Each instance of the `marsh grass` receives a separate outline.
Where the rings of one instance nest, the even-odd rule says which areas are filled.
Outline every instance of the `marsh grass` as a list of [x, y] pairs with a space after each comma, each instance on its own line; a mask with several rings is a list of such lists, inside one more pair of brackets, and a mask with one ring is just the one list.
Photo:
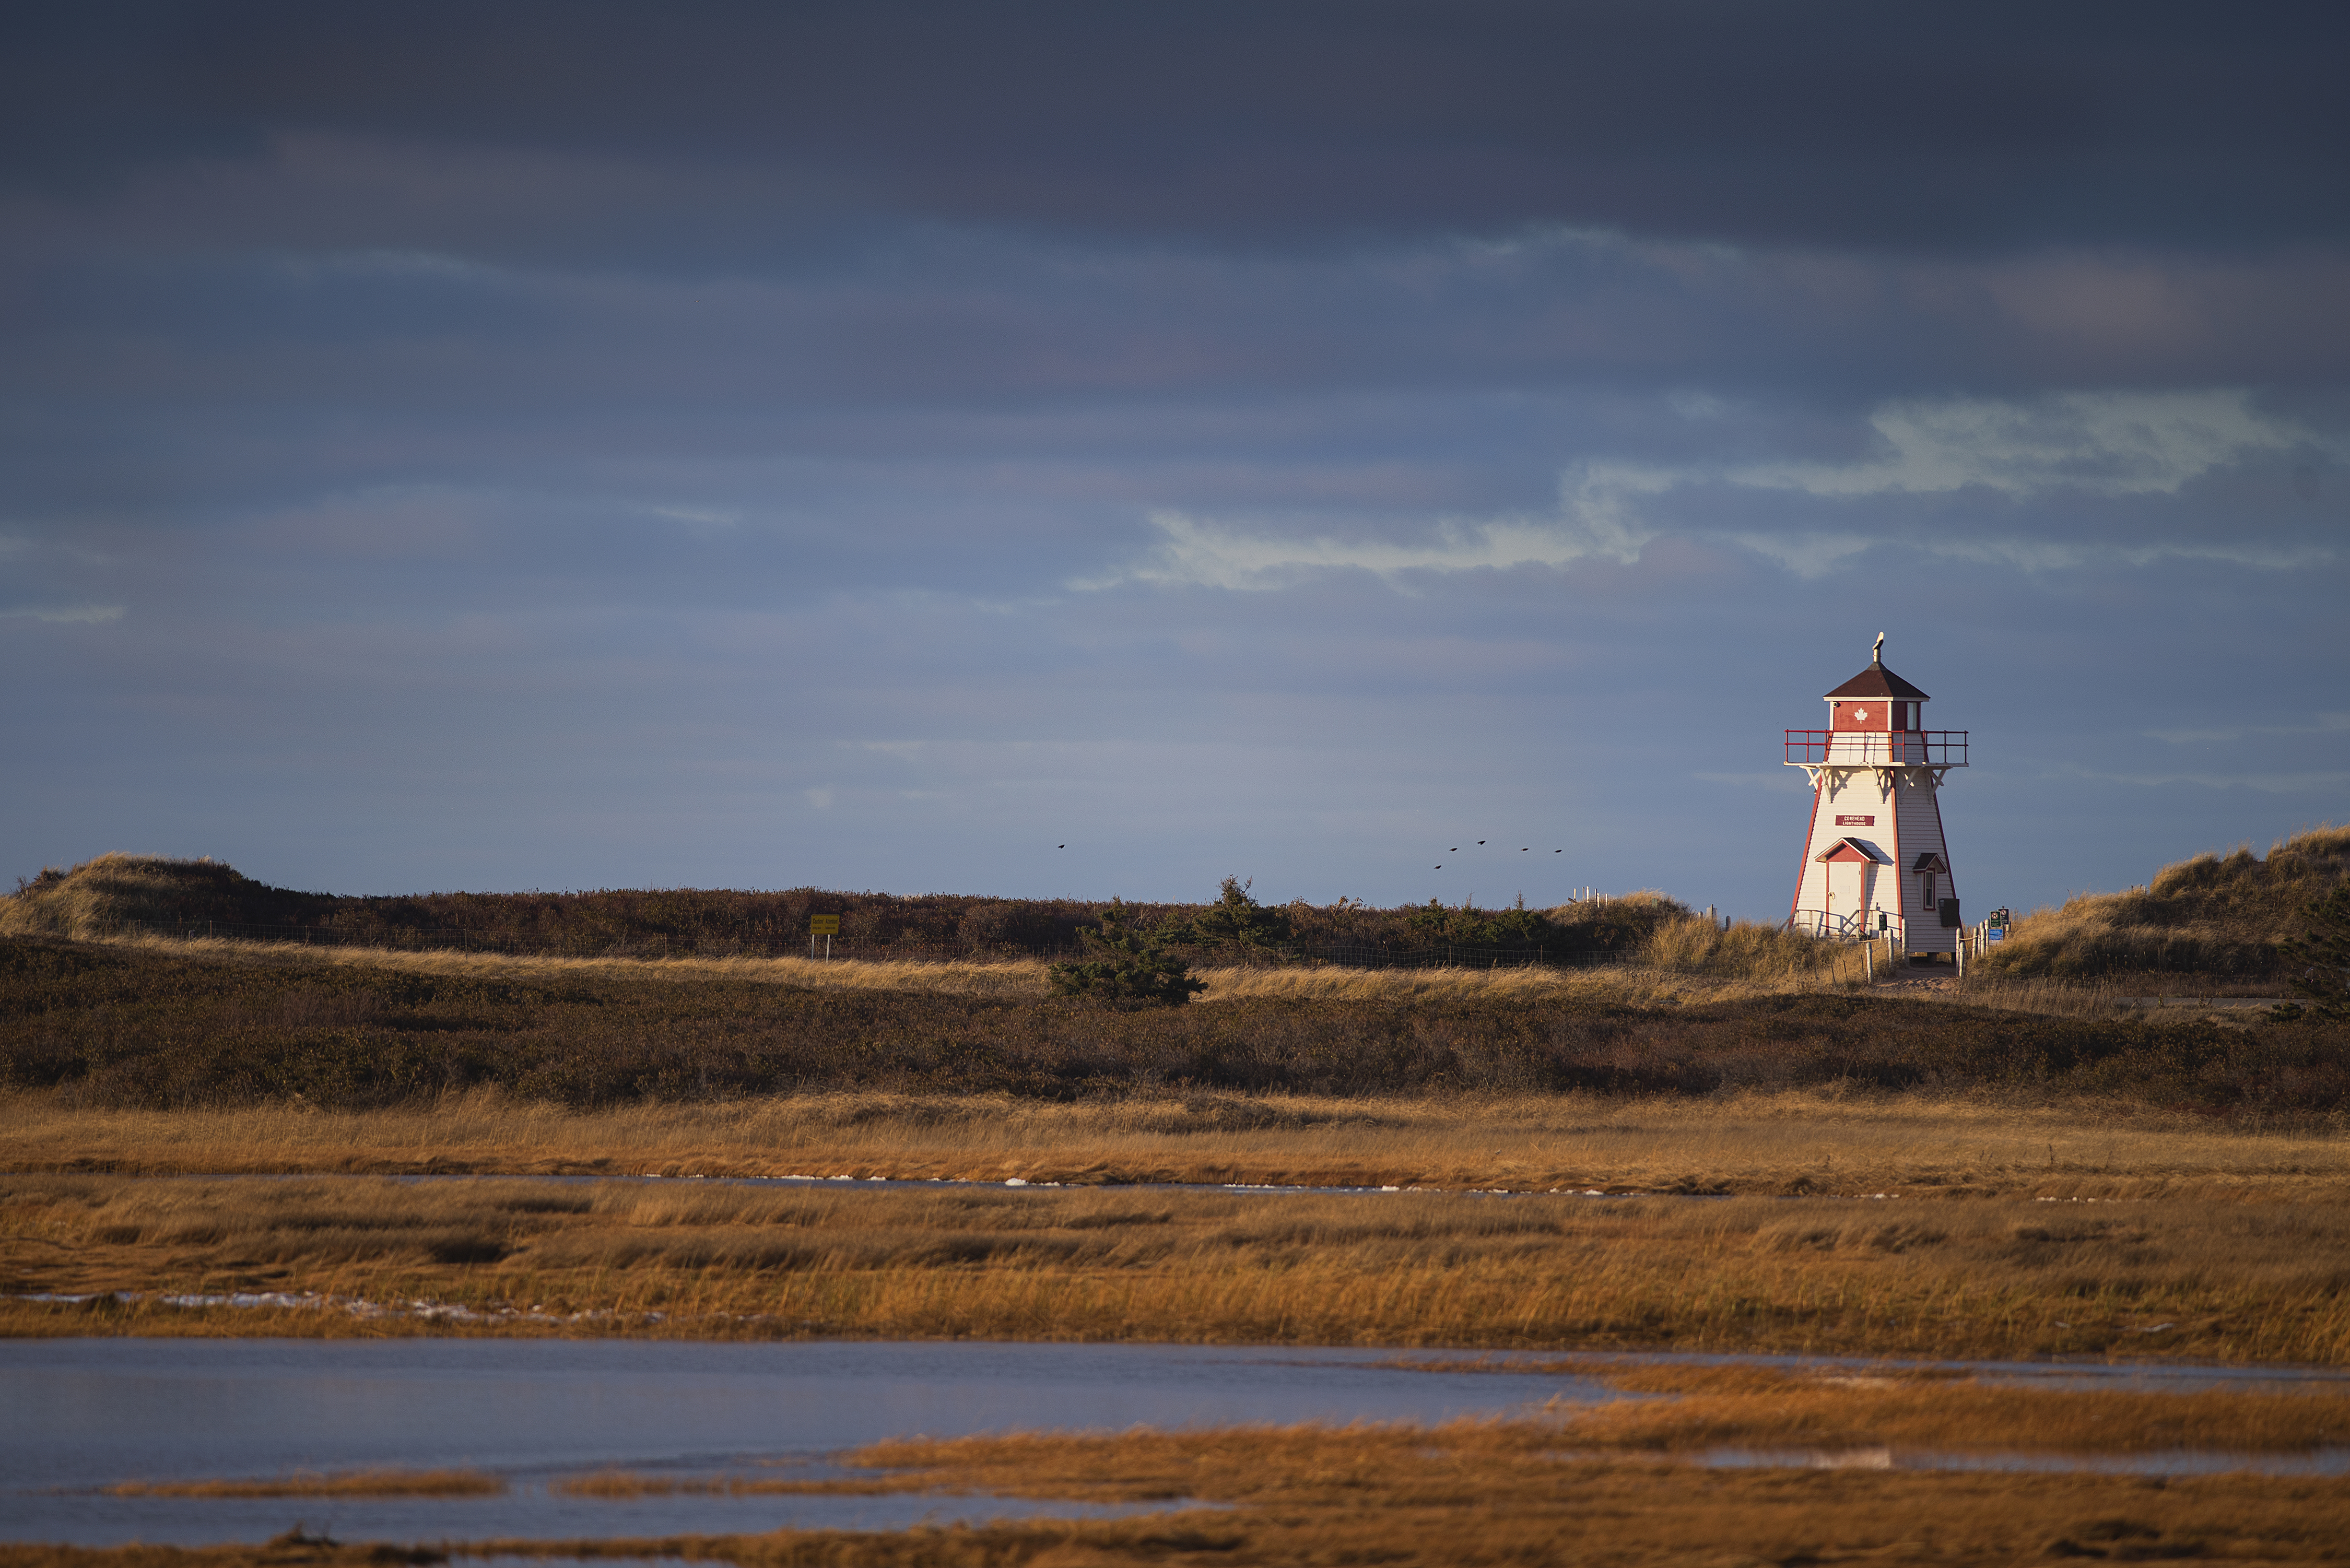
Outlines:
[[[1796, 1469], [1707, 1472], [1700, 1482], [1680, 1468], [1563, 1457], [1555, 1427], [1524, 1423], [1464, 1423], [1438, 1428], [1282, 1428], [1104, 1437], [1032, 1435], [883, 1445], [854, 1455], [852, 1462], [888, 1469], [928, 1490], [999, 1491], [1105, 1501], [1149, 1501], [1185, 1498], [1239, 1505], [1234, 1515], [1181, 1514], [1158, 1525], [1155, 1544], [1162, 1553], [1180, 1528], [1193, 1550], [1216, 1550], [1220, 1561], [1267, 1563], [1523, 1562], [1804, 1563], [1906, 1560], [2000, 1564], [2081, 1558], [2338, 1560], [2350, 1530], [2350, 1497], [2335, 1482], [2272, 1480], [2243, 1476], [2160, 1481], [2133, 1477], [1877, 1473]], [[1111, 1555], [1141, 1521], [1080, 1528], [1104, 1557], [1158, 1555], [1138, 1542]]]
[[1, 1161], [20, 1171], [109, 1171], [126, 1174], [542, 1174], [867, 1178], [1125, 1185], [1153, 1182], [1791, 1194], [1918, 1189], [2062, 1196], [2286, 1189], [2350, 1180], [2350, 1143], [2338, 1129], [2288, 1122], [2272, 1133], [2117, 1099], [1893, 1094], [1839, 1084], [1814, 1090], [1635, 1098], [1594, 1094], [1336, 1097], [1189, 1091], [1055, 1103], [1015, 1096], [825, 1093], [702, 1104], [640, 1104], [585, 1112], [482, 1090], [430, 1104], [343, 1113], [285, 1104], [165, 1111], [78, 1108], [48, 1094], [0, 1096]]
[[211, 1479], [172, 1481], [124, 1481], [99, 1489], [104, 1495], [130, 1498], [156, 1497], [226, 1499], [492, 1496], [506, 1492], [504, 1480], [473, 1469], [381, 1469], [330, 1474], [303, 1474], [261, 1479]]
[[[1667, 1346], [1955, 1356], [2103, 1353], [2341, 1363], [2350, 1359], [2350, 1220], [2338, 1184], [2299, 1183], [2287, 1193], [2123, 1198], [2133, 1179], [2064, 1182], [2107, 1189], [2095, 1205], [1973, 1198], [1854, 1199], [1497, 1199], [1429, 1193], [1336, 1196], [958, 1189], [889, 1190], [510, 1181], [427, 1187], [374, 1179], [240, 1181], [17, 1176], [0, 1186], [8, 1290], [17, 1293], [276, 1291], [393, 1303], [432, 1300], [513, 1316], [436, 1326], [462, 1333], [629, 1333], [694, 1337], [951, 1337], [1565, 1348]], [[11, 1301], [0, 1324], [16, 1333], [367, 1334], [387, 1325], [335, 1310], [208, 1310], [101, 1297], [84, 1305]]]
[[[881, 1444], [847, 1457], [889, 1490], [1153, 1504], [1167, 1510], [1128, 1519], [869, 1532], [780, 1532], [767, 1535], [470, 1542], [459, 1549], [475, 1556], [673, 1557], [768, 1568], [1041, 1568], [1211, 1562], [1241, 1567], [1418, 1563], [1794, 1565], [1909, 1562], [1993, 1566], [2102, 1560], [2342, 1561], [2350, 1537], [2350, 1494], [2337, 1481], [2238, 1475], [2168, 1479], [2089, 1474], [1924, 1473], [1787, 1467], [1709, 1471], [1699, 1480], [1681, 1464], [1565, 1455], [1556, 1424], [1488, 1422], [1436, 1427], [1266, 1428], [1118, 1435], [1023, 1434]], [[0, 1544], [0, 1568], [358, 1568], [425, 1554], [284, 1539], [262, 1547], [93, 1549]]]
[[[1938, 1454], [2002, 1454], [2064, 1459], [2178, 1452], [2249, 1456], [2306, 1453], [2350, 1441], [2350, 1396], [2336, 1386], [2282, 1392], [2151, 1392], [2015, 1386], [1895, 1367], [1824, 1375], [1758, 1366], [1640, 1366], [1600, 1374], [1618, 1391], [1665, 1397], [1597, 1403], [1554, 1401], [1549, 1414], [1558, 1422], [1544, 1449], [1583, 1455], [1607, 1450], [1690, 1455], [1722, 1450], [1794, 1454], [1893, 1448]], [[1031, 1495], [1084, 1495], [1097, 1501], [1138, 1501], [1192, 1495], [1173, 1487], [1055, 1475], [1050, 1469], [995, 1469], [997, 1447], [983, 1439], [946, 1451], [990, 1455], [983, 1476], [930, 1445], [887, 1445], [849, 1457], [848, 1464], [881, 1474], [814, 1480], [738, 1475], [687, 1479], [611, 1470], [556, 1482], [559, 1493], [613, 1499], [667, 1495], [870, 1494], [890, 1491], [1014, 1490]], [[1525, 1422], [1465, 1422], [1438, 1430], [1437, 1438], [1524, 1428]], [[1241, 1429], [1227, 1438], [1292, 1439], [1310, 1428]], [[1586, 1361], [1559, 1368], [1567, 1375], [1589, 1378], [1596, 1369]], [[1401, 1363], [1458, 1375], [1459, 1362]], [[1496, 1369], [1524, 1373], [1528, 1364], [1514, 1359]]]
[[[1963, 1475], [1773, 1469], [1711, 1473], [1697, 1487], [1680, 1466], [1623, 1461], [1563, 1463], [1542, 1446], [1556, 1438], [1547, 1428], [1447, 1428], [1435, 1431], [1302, 1429], [1087, 1438], [1006, 1438], [894, 1448], [889, 1459], [929, 1466], [938, 1490], [975, 1490], [1162, 1503], [1190, 1496], [1237, 1506], [1101, 1521], [1051, 1521], [879, 1532], [781, 1532], [767, 1535], [467, 1542], [473, 1556], [671, 1557], [763, 1568], [1009, 1568], [1211, 1563], [1251, 1568], [1345, 1564], [1591, 1563], [1634, 1568], [1697, 1563], [1728, 1568], [1919, 1561], [1988, 1568], [2090, 1559], [2338, 1562], [2350, 1530], [2350, 1500], [2334, 1484], [2239, 1476], [2168, 1480], [2088, 1475]], [[325, 1568], [432, 1560], [434, 1552], [317, 1544], [192, 1548], [0, 1545], [0, 1568]]]
[[2350, 1444], [2350, 1395], [2337, 1386], [2281, 1392], [2143, 1392], [2097, 1388], [2023, 1387], [1894, 1368], [1823, 1376], [1762, 1367], [1665, 1366], [1628, 1369], [1609, 1375], [1608, 1383], [1626, 1391], [1671, 1397], [1567, 1410], [1568, 1443], [1593, 1448], [1679, 1452], [1729, 1448], [1778, 1451], [1895, 1447], [1923, 1450], [2076, 1455], [2194, 1451], [2245, 1454], [2298, 1452]]

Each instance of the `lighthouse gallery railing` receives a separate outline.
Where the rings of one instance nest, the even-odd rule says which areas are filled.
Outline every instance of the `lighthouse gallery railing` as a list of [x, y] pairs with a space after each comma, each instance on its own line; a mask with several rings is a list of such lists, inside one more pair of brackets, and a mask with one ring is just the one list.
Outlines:
[[1893, 732], [1790, 729], [1785, 732], [1786, 763], [1803, 765], [1893, 766], [1897, 765], [1967, 766], [1968, 731]]

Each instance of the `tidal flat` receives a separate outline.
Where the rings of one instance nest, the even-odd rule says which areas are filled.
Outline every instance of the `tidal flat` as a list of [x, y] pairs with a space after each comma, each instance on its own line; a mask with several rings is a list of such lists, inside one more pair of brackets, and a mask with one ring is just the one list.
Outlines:
[[[0, 1397], [16, 1419], [0, 1432], [0, 1521], [16, 1538], [116, 1548], [125, 1563], [165, 1542], [198, 1551], [235, 1541], [257, 1562], [294, 1550], [328, 1552], [318, 1536], [438, 1543], [427, 1555], [769, 1558], [786, 1542], [882, 1542], [948, 1522], [1037, 1546], [1069, 1530], [1140, 1519], [1287, 1554], [1306, 1545], [1288, 1533], [1303, 1508], [1335, 1530], [1347, 1489], [1355, 1511], [1393, 1510], [1434, 1477], [1492, 1474], [1523, 1495], [1493, 1497], [1486, 1511], [1559, 1521], [1544, 1497], [1585, 1495], [1659, 1459], [1737, 1490], [1752, 1471], [1898, 1471], [1941, 1475], [1944, 1497], [1992, 1472], [2031, 1493], [2051, 1477], [2127, 1479], [2154, 1492], [2223, 1471], [2255, 1490], [2340, 1480], [2350, 1469], [2350, 1374], [2192, 1365], [1912, 1362], [1646, 1354], [1541, 1357], [1320, 1349], [960, 1342], [733, 1344], [409, 1338], [387, 1340], [21, 1340], [0, 1345]], [[1819, 1528], [1866, 1532], [1870, 1521], [1835, 1518], [1832, 1490]]]
[[[408, 1455], [278, 1461], [231, 1478], [166, 1468], [75, 1479], [229, 1492], [107, 1497], [105, 1507], [242, 1511], [238, 1545], [0, 1546], [0, 1567], [191, 1568], [509, 1557], [897, 1563], [1925, 1560], [1979, 1563], [2213, 1554], [2314, 1561], [2343, 1554], [2342, 1392], [2325, 1370], [2350, 1366], [2350, 1145], [2338, 1124], [2328, 1036], [2192, 1018], [2160, 1023], [1824, 994], [1731, 998], [1443, 976], [1360, 996], [1232, 995], [1163, 1028], [995, 994], [993, 973], [951, 996], [876, 973], [870, 999], [812, 1002], [798, 981], [634, 967], [397, 966], [123, 954], [28, 972], [9, 1044], [24, 1071], [0, 1102], [0, 1334], [33, 1343], [151, 1352], [567, 1351], [1374, 1355], [1402, 1376], [1461, 1378], [1460, 1355], [1518, 1358], [1491, 1379], [1605, 1380], [1614, 1394], [1592, 1410], [1359, 1413], [1282, 1402], [1197, 1428], [1076, 1432], [1042, 1380], [1025, 1414], [962, 1436], [919, 1417], [840, 1438], [818, 1475], [655, 1461], [619, 1412], [553, 1424], [619, 1442], [592, 1475], [515, 1477], [456, 1436]], [[1999, 1386], [1958, 1357], [2057, 1370], [2220, 1367], [2301, 1385]], [[557, 1498], [601, 1521], [474, 1532], [424, 1516]], [[1806, 1366], [1640, 1362], [1657, 1355], [1846, 1357]], [[453, 1474], [497, 1477], [497, 1494], [425, 1495]], [[352, 1426], [348, 1387], [315, 1414]], [[830, 1402], [870, 1407], [869, 1381]]]
[[2350, 1213], [2333, 1185], [2310, 1176], [2161, 1178], [2120, 1173], [2054, 1182], [2057, 1191], [1885, 1189], [1860, 1195], [1604, 1196], [1597, 1190], [1290, 1192], [622, 1179], [177, 1178], [34, 1174], [0, 1178], [0, 1324], [13, 1334], [618, 1334], [697, 1338], [961, 1338], [1543, 1349], [1640, 1348], [1992, 1357], [2105, 1354], [2339, 1365], [2350, 1359]]

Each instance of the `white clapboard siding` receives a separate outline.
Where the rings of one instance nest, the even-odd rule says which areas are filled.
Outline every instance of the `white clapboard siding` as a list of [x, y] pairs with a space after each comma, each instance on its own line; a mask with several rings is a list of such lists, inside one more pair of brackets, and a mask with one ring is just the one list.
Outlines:
[[[1906, 783], [1898, 792], [1902, 861], [1902, 890], [1910, 951], [1955, 952], [1957, 931], [1940, 927], [1938, 909], [1922, 903], [1921, 877], [1912, 870], [1921, 854], [1938, 853], [1947, 867], [1951, 861], [1943, 839], [1932, 774], [1925, 769], [1906, 770], [1918, 783]], [[1937, 877], [1938, 898], [1957, 896], [1954, 874], [1947, 870]]]

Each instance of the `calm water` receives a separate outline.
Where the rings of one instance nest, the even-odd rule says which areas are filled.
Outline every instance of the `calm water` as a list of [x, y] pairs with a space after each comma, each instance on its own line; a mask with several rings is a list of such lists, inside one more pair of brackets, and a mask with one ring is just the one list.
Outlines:
[[[347, 1540], [418, 1541], [609, 1537], [801, 1528], [889, 1528], [915, 1522], [1135, 1511], [1014, 1500], [806, 1497], [577, 1499], [551, 1494], [549, 1481], [608, 1467], [683, 1477], [760, 1470], [780, 1476], [830, 1475], [827, 1455], [885, 1438], [1025, 1428], [1107, 1429], [1528, 1414], [1546, 1402], [1619, 1398], [1570, 1357], [1544, 1357], [1554, 1371], [1467, 1369], [1496, 1358], [1421, 1351], [1414, 1361], [1462, 1364], [1459, 1372], [1385, 1366], [1397, 1353], [1373, 1350], [961, 1343], [731, 1345], [419, 1338], [368, 1341], [106, 1339], [0, 1342], [0, 1538], [77, 1542], [261, 1541], [300, 1521]], [[456, 1499], [120, 1499], [88, 1490], [111, 1482], [462, 1465], [505, 1478], [507, 1496]], [[2164, 1365], [1982, 1364], [1980, 1375], [2057, 1385], [2176, 1388], [2341, 1380], [2338, 1373]], [[1877, 1451], [1832, 1456], [1711, 1455], [1713, 1463], [1818, 1462], [1898, 1468], [2031, 1464]], [[2227, 1455], [2176, 1455], [2070, 1466], [2174, 1471], [2240, 1465]], [[2262, 1468], [2342, 1474], [2346, 1456], [2335, 1452]], [[1793, 1358], [1658, 1355], [1648, 1360], [1793, 1364]]]
[[[781, 1497], [594, 1500], [550, 1495], [547, 1480], [609, 1466], [681, 1475], [727, 1473], [780, 1461], [800, 1475], [829, 1452], [892, 1437], [1026, 1428], [1118, 1429], [1308, 1420], [1417, 1420], [1523, 1411], [1552, 1397], [1610, 1398], [1596, 1381], [1552, 1375], [1418, 1372], [1375, 1366], [1388, 1353], [1322, 1350], [955, 1343], [732, 1345], [425, 1339], [335, 1341], [93, 1340], [0, 1342], [0, 1537], [97, 1544], [135, 1540], [180, 1543], [265, 1539], [300, 1519], [345, 1539], [431, 1540], [636, 1535], [801, 1527], [889, 1527], [914, 1521], [1132, 1511], [986, 1499]], [[349, 1500], [121, 1499], [73, 1491], [112, 1482], [440, 1466], [471, 1466], [505, 1477], [514, 1490], [495, 1498]]]

